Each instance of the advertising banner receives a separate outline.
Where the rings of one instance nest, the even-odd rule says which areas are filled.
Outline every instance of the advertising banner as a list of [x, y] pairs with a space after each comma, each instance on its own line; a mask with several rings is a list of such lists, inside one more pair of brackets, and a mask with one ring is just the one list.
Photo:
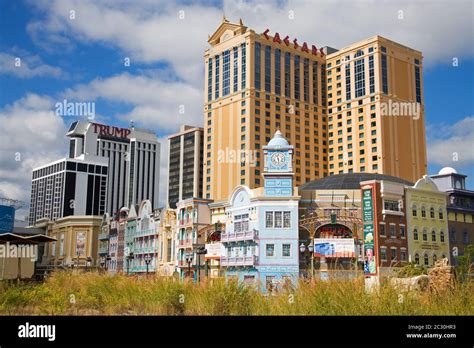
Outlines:
[[7, 233], [13, 233], [14, 222], [15, 214], [15, 208], [11, 206], [0, 205], [0, 234]]
[[377, 268], [375, 248], [374, 241], [375, 236], [374, 225], [374, 216], [372, 188], [366, 188], [362, 190], [363, 221], [364, 237], [364, 273], [367, 275], [377, 275]]
[[86, 235], [86, 233], [84, 232], [79, 232], [77, 233], [76, 246], [76, 255], [79, 256], [84, 256], [85, 254], [85, 245], [86, 239], [85, 241]]
[[326, 257], [330, 258], [339, 257], [337, 258], [344, 257], [350, 258], [355, 257], [355, 248], [354, 239], [350, 238], [315, 238], [314, 255], [316, 257]]

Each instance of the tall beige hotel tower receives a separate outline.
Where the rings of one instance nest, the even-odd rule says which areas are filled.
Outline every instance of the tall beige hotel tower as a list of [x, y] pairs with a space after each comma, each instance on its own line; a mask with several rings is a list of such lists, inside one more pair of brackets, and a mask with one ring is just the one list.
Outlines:
[[235, 25], [224, 18], [220, 26], [208, 39], [210, 46], [205, 52], [204, 153], [203, 189], [205, 198], [225, 200], [237, 185], [244, 184], [252, 188], [263, 186], [261, 174], [263, 167], [262, 146], [266, 145], [277, 129], [295, 146], [294, 158], [295, 186], [328, 175], [356, 172], [372, 172], [396, 176], [414, 182], [426, 172], [426, 153], [422, 83], [422, 56], [420, 52], [378, 36], [361, 41], [339, 50], [299, 41], [277, 33], [270, 35], [269, 29], [259, 34], [240, 23]]

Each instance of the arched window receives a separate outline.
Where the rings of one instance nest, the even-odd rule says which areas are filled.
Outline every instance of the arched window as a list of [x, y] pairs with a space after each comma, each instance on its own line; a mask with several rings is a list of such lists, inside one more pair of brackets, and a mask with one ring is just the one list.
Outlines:
[[415, 264], [419, 264], [420, 259], [419, 261], [419, 255], [417, 252], [415, 255]]
[[422, 207], [421, 210], [421, 214], [422, 218], [425, 218], [426, 216], [426, 211], [425, 207]]
[[443, 253], [441, 256], [442, 259], [446, 258], [445, 254]]
[[427, 241], [427, 230], [426, 229], [427, 228], [423, 229], [423, 241]]
[[440, 231], [440, 241], [442, 242], [446, 241], [445, 240], [444, 232], [442, 231]]
[[443, 220], [444, 216], [444, 214], [442, 208], [440, 208], [439, 211], [439, 219], [442, 220]]
[[431, 207], [430, 210], [430, 218], [433, 219], [435, 218], [435, 212], [433, 207]]
[[428, 266], [429, 264], [429, 258], [427, 254], [424, 254], [424, 265]]
[[437, 259], [436, 253], [435, 255], [434, 253], [432, 259], [433, 257], [433, 265], [436, 263]]
[[416, 217], [417, 215], [417, 209], [416, 205], [413, 205], [412, 208], [412, 216]]
[[436, 241], [436, 231], [434, 230], [432, 230], [432, 241]]
[[413, 236], [414, 240], [418, 240], [418, 232], [416, 228], [413, 230]]

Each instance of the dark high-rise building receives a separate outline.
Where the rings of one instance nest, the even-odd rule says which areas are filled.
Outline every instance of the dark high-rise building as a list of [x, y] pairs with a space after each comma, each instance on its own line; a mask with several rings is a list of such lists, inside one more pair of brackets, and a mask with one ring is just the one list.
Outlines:
[[175, 208], [178, 201], [189, 198], [196, 197], [202, 197], [203, 191], [203, 185], [202, 181], [203, 173], [203, 129], [185, 125], [181, 127], [180, 132], [169, 137], [169, 173], [168, 196], [168, 200], [170, 207]]

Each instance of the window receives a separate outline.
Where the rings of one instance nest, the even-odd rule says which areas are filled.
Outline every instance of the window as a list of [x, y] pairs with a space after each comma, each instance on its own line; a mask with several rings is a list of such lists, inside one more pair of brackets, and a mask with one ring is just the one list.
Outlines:
[[422, 218], [425, 218], [426, 216], [426, 211], [425, 207], [422, 207], [421, 214]]
[[416, 96], [416, 101], [417, 103], [421, 103], [421, 85], [420, 68], [417, 66], [415, 66], [415, 78]]
[[382, 261], [387, 261], [387, 251], [386, 247], [381, 247], [380, 249], [380, 253], [381, 255], [380, 256]]
[[281, 50], [279, 49], [275, 49], [275, 94], [280, 95], [281, 93]]
[[285, 257], [290, 257], [291, 255], [291, 244], [282, 244], [282, 256]]
[[386, 236], [385, 225], [385, 223], [380, 223], [379, 225], [380, 233], [379, 231], [380, 236]]
[[273, 257], [274, 255], [274, 244], [266, 244], [266, 256], [269, 257]]
[[368, 57], [369, 65], [369, 92], [370, 94], [375, 93], [375, 85], [374, 66], [374, 56], [372, 55]]
[[365, 95], [365, 71], [364, 60], [363, 58], [354, 62], [354, 66], [355, 86], [355, 96], [356, 98], [361, 97]]
[[429, 259], [427, 254], [424, 254], [424, 265], [428, 266], [429, 264]]
[[430, 218], [433, 219], [435, 218], [435, 214], [434, 209], [432, 206], [430, 209]]
[[296, 55], [294, 58], [294, 99], [300, 99], [300, 56]]
[[285, 55], [285, 74], [284, 72], [285, 78], [285, 95], [286, 97], [290, 97], [290, 78], [291, 74], [290, 70], [291, 66], [290, 61], [291, 63], [291, 57], [290, 53], [286, 52]]
[[419, 255], [417, 252], [415, 255], [415, 264], [417, 264], [418, 265], [420, 260], [419, 259]]
[[443, 211], [440, 207], [439, 212], [439, 219], [442, 220], [443, 220], [444, 216]]
[[238, 47], [234, 47], [233, 50], [233, 76], [233, 91], [234, 93], [238, 91]]
[[444, 232], [442, 231], [440, 231], [440, 241], [442, 242], [446, 241], [445, 240]]
[[255, 66], [254, 77], [255, 89], [260, 90], [261, 88], [261, 44], [257, 42], [256, 42], [254, 47], [255, 51], [255, 58], [254, 62]]
[[407, 260], [407, 254], [406, 249], [402, 248], [400, 250], [400, 259], [403, 263], [404, 262]]
[[387, 60], [387, 56], [384, 54], [381, 55], [382, 76], [382, 91], [384, 94], [388, 94], [388, 77]]
[[397, 249], [394, 247], [392, 247], [390, 248], [391, 252], [391, 260], [394, 261], [397, 259]]
[[273, 228], [273, 212], [266, 212], [266, 228]]
[[218, 99], [219, 97], [220, 83], [219, 85], [220, 71], [220, 57], [221, 56], [217, 55], [215, 57], [215, 99]]
[[423, 229], [423, 241], [427, 241], [427, 230], [425, 229]]
[[436, 233], [434, 229], [432, 232], [432, 241], [435, 242], [436, 240]]
[[396, 228], [395, 224], [390, 224], [390, 237], [392, 238], [396, 238]]
[[417, 209], [415, 205], [413, 205], [412, 210], [412, 216], [415, 217], [417, 216]]
[[291, 228], [291, 212], [287, 211], [285, 211], [283, 217], [283, 227], [286, 228]]
[[347, 101], [351, 99], [351, 84], [350, 67], [350, 63], [347, 63], [345, 67], [345, 71], [346, 95], [346, 99]]
[[432, 257], [433, 261], [433, 265], [436, 263], [437, 259], [437, 255], [435, 254], [434, 253]]
[[467, 230], [464, 230], [463, 233], [463, 243], [465, 244], [469, 244], [469, 235]]
[[244, 42], [242, 45], [241, 43], [241, 68], [242, 72], [241, 77], [241, 88], [242, 90], [245, 89], [246, 85], [246, 46]]
[[418, 232], [416, 228], [413, 230], [413, 236], [414, 240], [418, 240]]
[[400, 238], [405, 238], [406, 236], [405, 226], [403, 225], [399, 225], [399, 228]]
[[396, 211], [400, 211], [399, 204], [399, 202], [398, 201], [388, 200], [384, 200], [384, 209], [387, 210]]
[[453, 228], [450, 232], [450, 242], [456, 242], [456, 230], [454, 229]]
[[212, 99], [212, 58], [209, 58], [208, 65], [208, 101], [211, 101]]
[[265, 46], [265, 91], [268, 93], [272, 92], [271, 91], [271, 47], [269, 46]]
[[281, 212], [277, 212], [273, 213], [275, 214], [275, 226], [273, 227], [278, 228], [282, 228], [282, 212], [280, 211]]

